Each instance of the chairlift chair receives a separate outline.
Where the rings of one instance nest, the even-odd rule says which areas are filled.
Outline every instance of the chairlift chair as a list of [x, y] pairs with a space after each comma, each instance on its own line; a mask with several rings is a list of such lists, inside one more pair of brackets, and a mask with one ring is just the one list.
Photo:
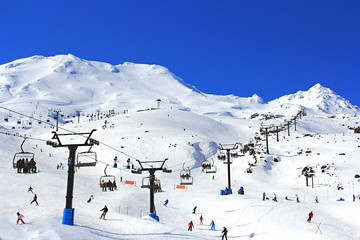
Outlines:
[[207, 173], [216, 173], [217, 171], [217, 169], [215, 165], [214, 166], [214, 162], [211, 158], [211, 162], [210, 160], [204, 160], [202, 163], [202, 167], [206, 174]]
[[104, 170], [104, 176], [101, 176], [100, 179], [99, 184], [101, 188], [101, 183], [103, 180], [106, 184], [109, 180], [112, 182], [116, 181], [115, 180], [115, 176], [113, 175], [108, 175], [106, 174], [106, 170], [108, 166], [107, 164]]
[[76, 166], [80, 168], [81, 167], [87, 167], [96, 166], [97, 160], [97, 156], [96, 152], [94, 152], [90, 151], [90, 148], [89, 151], [78, 153], [76, 159]]
[[[142, 180], [142, 184], [141, 188], [149, 188], [151, 187], [150, 182], [151, 177], [149, 175], [148, 177], [144, 177]], [[155, 176], [154, 181], [154, 186], [158, 181], [158, 180]]]
[[16, 153], [13, 158], [13, 168], [16, 169], [16, 165], [18, 160], [21, 159], [28, 159], [30, 161], [32, 158], [35, 162], [35, 154], [31, 152], [25, 152], [23, 149], [23, 145], [26, 140], [26, 138], [25, 138], [21, 145], [21, 152]]
[[191, 173], [189, 167], [188, 167], [185, 169], [183, 165], [183, 170], [180, 171], [180, 185], [192, 185], [193, 183], [193, 176], [192, 178]]

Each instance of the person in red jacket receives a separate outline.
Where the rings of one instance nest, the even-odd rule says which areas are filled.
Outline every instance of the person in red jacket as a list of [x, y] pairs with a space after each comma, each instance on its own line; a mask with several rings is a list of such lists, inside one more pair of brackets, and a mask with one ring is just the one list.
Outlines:
[[308, 216], [308, 218], [307, 222], [311, 222], [311, 220], [313, 216], [313, 212], [311, 211]]
[[203, 225], [203, 216], [201, 214], [200, 219], [200, 225]]
[[194, 226], [193, 222], [191, 220], [188, 224], [189, 228], [188, 227], [188, 231], [192, 231], [192, 229]]
[[23, 215], [18, 212], [17, 213], [18, 218], [17, 220], [17, 224], [18, 224], [20, 220], [24, 225], [25, 223], [22, 218], [25, 217]]

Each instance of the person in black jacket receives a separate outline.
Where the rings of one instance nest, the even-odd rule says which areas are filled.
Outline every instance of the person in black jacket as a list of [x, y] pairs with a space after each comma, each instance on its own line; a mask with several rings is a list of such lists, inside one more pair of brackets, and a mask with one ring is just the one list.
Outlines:
[[99, 210], [102, 211], [103, 211], [103, 212], [100, 217], [101, 220], [101, 218], [105, 219], [106, 213], [107, 215], [108, 209], [106, 205], [105, 205], [103, 209]]
[[225, 226], [224, 228], [223, 226], [223, 229], [222, 234], [223, 232], [222, 240], [224, 239], [224, 236], [226, 240], [227, 240], [227, 235], [228, 231]]

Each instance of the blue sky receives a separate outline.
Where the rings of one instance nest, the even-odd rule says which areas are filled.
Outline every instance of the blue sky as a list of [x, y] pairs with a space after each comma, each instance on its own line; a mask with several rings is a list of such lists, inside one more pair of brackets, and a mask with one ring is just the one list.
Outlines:
[[360, 0], [306, 0], [300, 1], [282, 0], [228, 0], [224, 1], [202, 0], [126, 0], [92, 0], [14, 1], [0, 1], [0, 64], [35, 55], [51, 56], [70, 53], [84, 59], [119, 64], [126, 62], [157, 64], [167, 67], [175, 74], [196, 87], [202, 92], [222, 95], [231, 94], [243, 97], [248, 97], [255, 93], [267, 101], [301, 90], [306, 90], [317, 83], [330, 88], [356, 105], [360, 106], [359, 82], [360, 66]]

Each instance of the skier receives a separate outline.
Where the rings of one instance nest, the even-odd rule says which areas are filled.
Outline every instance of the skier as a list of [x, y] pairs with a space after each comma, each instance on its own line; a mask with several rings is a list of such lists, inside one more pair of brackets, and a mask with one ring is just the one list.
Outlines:
[[274, 196], [273, 201], [276, 202], [277, 202], [277, 197], [275, 193], [274, 192]]
[[87, 201], [87, 203], [90, 203], [92, 199], [94, 199], [93, 195], [91, 195]]
[[214, 230], [215, 232], [215, 224], [213, 219], [210, 224], [211, 228], [211, 230]]
[[192, 213], [195, 214], [196, 214], [196, 212], [197, 206], [195, 206]]
[[167, 198], [164, 203], [164, 206], [167, 207], [168, 202], [169, 202]]
[[106, 205], [105, 205], [103, 209], [99, 210], [102, 211], [103, 211], [103, 212], [100, 217], [100, 220], [102, 217], [105, 221], [105, 217], [108, 211], [108, 209]]
[[31, 203], [35, 202], [37, 206], [38, 204], [37, 199], [37, 195], [35, 194], [33, 198], [33, 199], [30, 204], [33, 204]]
[[228, 231], [225, 226], [224, 228], [223, 226], [223, 229], [222, 234], [223, 232], [222, 240], [224, 239], [224, 236], [226, 240], [227, 240], [227, 235]]
[[25, 217], [23, 215], [18, 212], [17, 213], [18, 218], [17, 220], [17, 224], [18, 224], [20, 220], [24, 225], [25, 223], [22, 218]]
[[355, 198], [356, 198], [354, 194], [353, 195], [353, 200], [355, 203]]
[[200, 225], [203, 225], [203, 216], [201, 214], [199, 221], [200, 219]]
[[313, 212], [311, 211], [308, 216], [307, 222], [311, 222], [312, 216], [313, 218]]
[[265, 200], [266, 195], [264, 191], [263, 193], [263, 201], [265, 201]]
[[192, 231], [192, 229], [194, 226], [193, 222], [191, 220], [188, 224], [189, 228], [188, 227], [188, 231]]
[[299, 204], [300, 203], [299, 198], [297, 194], [295, 194], [296, 198], [296, 200]]
[[317, 204], [318, 202], [318, 197], [316, 195], [315, 200]]
[[33, 193], [33, 190], [32, 192], [33, 188], [30, 186], [27, 192], [29, 192]]

